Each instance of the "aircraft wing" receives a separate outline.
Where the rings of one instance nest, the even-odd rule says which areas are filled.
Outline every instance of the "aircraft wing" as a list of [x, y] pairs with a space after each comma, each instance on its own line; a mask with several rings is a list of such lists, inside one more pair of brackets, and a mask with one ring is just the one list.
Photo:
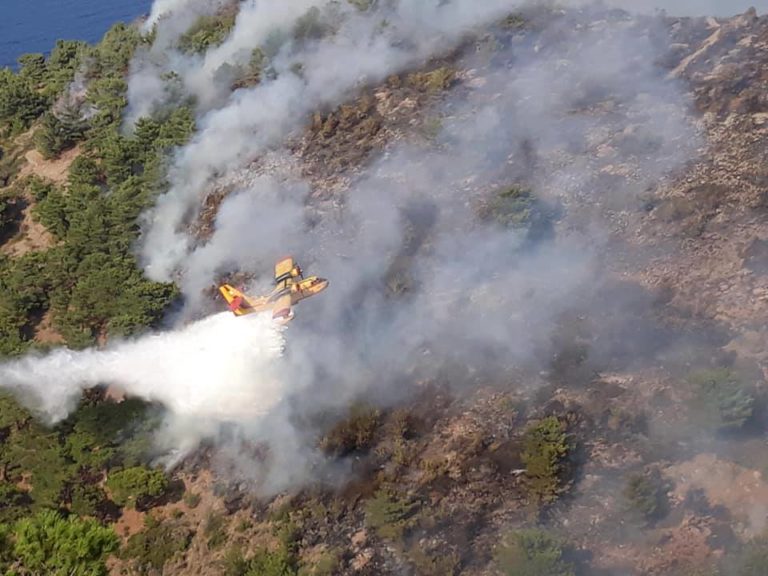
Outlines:
[[292, 257], [286, 257], [276, 263], [275, 268], [275, 283], [278, 284], [291, 277], [291, 272], [294, 267], [294, 263]]
[[273, 301], [273, 320], [280, 320], [286, 322], [293, 318], [292, 301], [292, 297], [290, 291], [286, 291], [286, 292]]

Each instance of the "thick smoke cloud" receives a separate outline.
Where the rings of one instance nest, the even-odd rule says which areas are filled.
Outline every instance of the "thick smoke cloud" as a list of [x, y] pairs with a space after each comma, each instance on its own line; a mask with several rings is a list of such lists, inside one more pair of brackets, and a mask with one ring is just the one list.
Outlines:
[[[570, 17], [552, 21], [535, 42], [501, 54], [498, 60], [516, 65], [476, 69], [464, 95], [431, 112], [444, 118], [436, 148], [401, 144], [373, 163], [354, 183], [340, 206], [332, 202], [316, 207], [324, 214], [314, 226], [301, 225], [306, 186], [295, 173], [293, 179], [246, 178], [247, 170], [227, 161], [206, 169], [246, 183], [222, 205], [212, 238], [200, 246], [184, 232], [174, 232], [181, 250], [170, 259], [144, 244], [146, 256], [160, 256], [179, 277], [194, 307], [201, 287], [214, 281], [213, 270], [236, 268], [265, 275], [277, 254], [295, 253], [311, 272], [331, 278], [331, 289], [298, 310], [299, 318], [291, 327], [284, 384], [293, 415], [340, 408], [361, 395], [388, 403], [408, 391], [393, 387], [394, 381], [433, 377], [446, 363], [462, 366], [462, 380], [532, 361], [536, 350], [546, 346], [559, 315], [600, 285], [610, 236], [609, 223], [597, 216], [607, 208], [618, 211], [637, 206], [640, 193], [691, 158], [697, 144], [696, 131], [685, 122], [689, 103], [679, 87], [653, 66], [658, 54], [654, 31], [622, 20], [577, 28]], [[545, 216], [538, 234], [478, 223], [477, 204], [510, 182], [532, 186], [545, 201], [542, 212], [565, 212], [566, 217]], [[281, 133], [270, 114], [270, 120], [241, 145], [261, 148], [260, 132]], [[403, 279], [410, 287], [402, 296], [393, 295], [387, 286], [392, 277]], [[275, 429], [295, 439], [304, 435], [285, 418]], [[204, 133], [183, 155], [219, 141]], [[225, 108], [214, 115], [238, 117], [240, 101], [234, 101], [235, 111]], [[174, 210], [187, 205], [187, 199], [171, 199]], [[462, 67], [481, 66], [469, 57]], [[279, 437], [260, 437], [280, 446]], [[242, 238], [241, 249], [227, 251]], [[256, 88], [249, 97], [264, 98]], [[304, 84], [292, 78], [298, 92]]]
[[[323, 294], [299, 306], [282, 358], [276, 351], [280, 338], [263, 320], [218, 315], [169, 333], [99, 351], [57, 352], [43, 359], [28, 358], [1, 369], [0, 380], [33, 396], [33, 402], [52, 417], [63, 417], [80, 388], [113, 381], [138, 395], [165, 403], [177, 417], [163, 438], [168, 446], [187, 449], [200, 437], [183, 424], [200, 409], [213, 419], [233, 419], [229, 403], [266, 410], [236, 434], [272, 446], [275, 457], [264, 485], [269, 492], [308, 480], [313, 432], [295, 423], [325, 410], [339, 411], [360, 395], [388, 403], [409, 390], [394, 383], [433, 377], [446, 365], [461, 365], [464, 379], [534, 361], [536, 352], [547, 344], [559, 315], [599, 286], [609, 251], [610, 225], [600, 214], [635, 207], [640, 193], [691, 158], [698, 140], [685, 120], [689, 104], [681, 88], [654, 66], [662, 48], [652, 24], [563, 12], [543, 21], [541, 30], [516, 43], [498, 47], [491, 63], [468, 52], [458, 64], [464, 71], [462, 86], [430, 114], [441, 118], [442, 128], [434, 145], [396, 144], [362, 170], [343, 197], [324, 202], [306, 200], [311, 189], [295, 169], [279, 176], [251, 172], [251, 161], [269, 152], [290, 167], [294, 161], [281, 144], [303, 127], [310, 112], [344, 102], [360, 88], [456, 46], [475, 27], [487, 25], [519, 6], [511, 1], [437, 3], [407, 0], [386, 9], [387, 26], [381, 26], [381, 12], [361, 13], [345, 7], [336, 34], [312, 43], [287, 42], [271, 61], [277, 76], [221, 99], [227, 87], [214, 83], [218, 62], [240, 61], [275, 28], [285, 29], [313, 3], [244, 2], [231, 38], [204, 56], [192, 58], [171, 50], [172, 40], [205, 9], [202, 2], [175, 3], [165, 19], [154, 16], [163, 51], [139, 55], [133, 66], [130, 95], [133, 114], [145, 114], [167, 98], [161, 73], [174, 69], [201, 102], [198, 133], [190, 144], [178, 151], [169, 174], [171, 189], [145, 217], [140, 256], [150, 278], [179, 282], [187, 301], [180, 323], [206, 310], [204, 291], [221, 273], [237, 270], [260, 274], [252, 289], [266, 289], [275, 258], [292, 252], [309, 273], [329, 277], [332, 286]], [[529, 230], [479, 222], [478, 207], [512, 185], [532, 188], [540, 200], [532, 205], [533, 223]], [[229, 184], [237, 189], [221, 205], [212, 237], [201, 242], [189, 231], [206, 193]], [[241, 458], [237, 467], [249, 470], [256, 464]], [[58, 381], [50, 395], [41, 392]]]
[[[195, 211], [207, 186], [216, 175], [241, 166], [301, 126], [312, 111], [335, 103], [352, 94], [352, 90], [362, 82], [374, 82], [449, 47], [472, 27], [488, 23], [502, 16], [515, 6], [514, 2], [495, 0], [479, 5], [465, 0], [440, 5], [409, 0], [397, 4], [397, 9], [375, 17], [350, 11], [336, 34], [327, 39], [298, 46], [287, 44], [274, 59], [273, 65], [278, 76], [276, 80], [263, 83], [251, 90], [236, 92], [226, 107], [209, 112], [200, 120], [201, 130], [191, 144], [180, 153], [171, 171], [173, 184], [171, 190], [160, 199], [149, 223], [142, 253], [148, 274], [154, 279], [167, 279], [189, 248], [188, 238], [177, 231], [191, 212]], [[302, 71], [301, 75], [292, 72], [298, 65]], [[388, 25], [382, 26], [384, 16]]]

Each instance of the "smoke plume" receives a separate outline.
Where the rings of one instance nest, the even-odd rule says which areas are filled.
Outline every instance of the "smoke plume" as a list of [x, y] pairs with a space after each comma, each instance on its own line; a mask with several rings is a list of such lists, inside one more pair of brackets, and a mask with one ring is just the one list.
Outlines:
[[[520, 6], [511, 0], [432, 2], [405, 0], [362, 12], [345, 5], [336, 7], [334, 32], [309, 41], [285, 35], [309, 7], [327, 5], [307, 0], [295, 3], [243, 2], [233, 31], [221, 45], [195, 57], [178, 53], [172, 43], [202, 12], [204, 2], [157, 2], [150, 23], [157, 26], [156, 45], [133, 62], [129, 94], [133, 119], [170, 101], [164, 74], [173, 70], [182, 80], [184, 92], [197, 98], [199, 133], [175, 155], [169, 174], [170, 189], [144, 217], [140, 256], [149, 278], [178, 281], [187, 300], [182, 322], [208, 309], [203, 292], [223, 273], [239, 270], [257, 275], [253, 289], [268, 289], [273, 261], [291, 252], [307, 271], [331, 279], [328, 291], [300, 305], [289, 329], [285, 356], [279, 353], [282, 336], [263, 318], [233, 318], [227, 313], [100, 351], [58, 351], [44, 358], [30, 357], [2, 368], [0, 379], [26, 395], [51, 418], [63, 418], [82, 387], [116, 382], [130, 393], [165, 403], [175, 415], [235, 419], [241, 408], [267, 412], [250, 438], [269, 443], [283, 459], [268, 483], [271, 490], [305, 481], [311, 432], [295, 423], [325, 410], [340, 410], [362, 394], [385, 404], [409, 392], [394, 383], [435, 376], [445, 364], [462, 365], [464, 384], [489, 371], [502, 374], [513, 366], [536, 362], [536, 352], [546, 347], [559, 315], [599, 288], [610, 261], [611, 215], [638, 206], [640, 194], [691, 159], [697, 145], [696, 130], [686, 122], [689, 104], [682, 88], [655, 66], [664, 32], [651, 18], [638, 23], [627, 17], [596, 18], [601, 9], [551, 11], [532, 33], [493, 48], [494, 57], [483, 57], [482, 36], [472, 35]], [[398, 142], [360, 168], [342, 199], [309, 200], [312, 185], [304, 179], [284, 141], [297, 134], [313, 111], [336, 106], [386, 77], [445, 53], [470, 38], [474, 41], [457, 61], [461, 86], [428, 111], [440, 124], [433, 142]], [[284, 40], [270, 62], [274, 73], [255, 86], [230, 92], [216, 72], [227, 63], [240, 63], [275, 33]], [[512, 188], [533, 190], [527, 227], [481, 222], [482, 207]], [[212, 237], [202, 242], [189, 231], [206, 194], [227, 182], [239, 183], [220, 207]], [[268, 152], [290, 168], [281, 177], [255, 172], [250, 162]]]

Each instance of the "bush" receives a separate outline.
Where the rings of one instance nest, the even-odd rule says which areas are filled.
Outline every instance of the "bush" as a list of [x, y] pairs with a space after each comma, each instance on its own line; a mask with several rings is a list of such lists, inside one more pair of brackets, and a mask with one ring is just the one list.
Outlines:
[[662, 478], [658, 471], [645, 474], [637, 473], [629, 477], [624, 491], [624, 495], [633, 511], [639, 513], [644, 520], [649, 521], [657, 520], [665, 515], [668, 510], [668, 502], [666, 494], [668, 488], [667, 484]]
[[537, 502], [547, 503], [556, 499], [563, 489], [563, 479], [565, 468], [565, 462], [569, 452], [569, 445], [565, 427], [556, 417], [552, 416], [542, 420], [527, 430], [523, 438], [523, 449], [521, 457], [526, 470], [527, 487], [529, 495]]
[[177, 521], [169, 521], [161, 522], [148, 515], [145, 530], [130, 537], [125, 547], [121, 553], [122, 557], [135, 560], [140, 574], [152, 573], [152, 569], [161, 571], [166, 562], [172, 558], [178, 553], [184, 552], [189, 546], [194, 535], [192, 531]]
[[496, 561], [503, 573], [509, 576], [574, 576], [574, 567], [563, 559], [563, 545], [561, 540], [542, 530], [536, 529], [528, 529], [513, 533], [499, 549], [496, 554]]
[[121, 506], [145, 508], [152, 503], [156, 501], [165, 494], [169, 486], [168, 478], [164, 471], [157, 469], [152, 469], [142, 466], [137, 466], [110, 473], [106, 483], [114, 501]]
[[183, 498], [184, 503], [191, 509], [196, 508], [199, 504], [201, 500], [201, 496], [199, 494], [191, 492], [187, 492]]
[[379, 411], [372, 407], [361, 405], [355, 405], [351, 409], [348, 417], [335, 425], [321, 441], [321, 447], [327, 452], [339, 457], [343, 457], [351, 453], [365, 451], [371, 446], [381, 422], [381, 416]]
[[205, 520], [204, 533], [207, 539], [207, 545], [209, 549], [214, 549], [219, 547], [225, 543], [227, 539], [226, 526], [225, 518], [221, 514], [213, 513], [209, 513]]
[[762, 536], [751, 540], [732, 561], [733, 567], [728, 571], [736, 576], [765, 576], [768, 569], [768, 537]]
[[719, 431], [726, 432], [740, 430], [753, 415], [755, 399], [752, 393], [735, 372], [726, 368], [720, 368], [697, 372], [689, 376], [688, 381], [694, 385], [697, 396], [694, 403], [694, 407], [706, 425]]
[[233, 549], [228, 552], [224, 559], [224, 576], [297, 576], [297, 571], [295, 558], [288, 551], [283, 548], [272, 550], [261, 548], [254, 553], [249, 559], [245, 559], [240, 550]]
[[366, 502], [365, 509], [366, 524], [377, 532], [380, 537], [393, 540], [401, 539], [405, 531], [410, 527], [412, 518], [418, 509], [418, 504], [400, 496], [392, 490], [385, 488], [380, 488], [372, 499]]
[[337, 551], [333, 550], [326, 550], [319, 554], [319, 556], [315, 557], [311, 563], [302, 562], [298, 570], [298, 576], [332, 576], [338, 573], [339, 569], [340, 559], [341, 554]]
[[460, 556], [456, 553], [449, 553], [444, 550], [440, 550], [436, 553], [428, 553], [415, 545], [408, 552], [408, 557], [419, 576], [450, 576], [457, 573], [457, 569], [460, 565]]
[[534, 197], [530, 189], [519, 186], [513, 186], [492, 196], [479, 207], [478, 214], [482, 221], [493, 222], [503, 226], [515, 228], [525, 226], [530, 222], [536, 205]]
[[210, 47], [221, 44], [234, 26], [236, 14], [231, 11], [227, 11], [220, 14], [214, 15], [206, 15], [200, 16], [187, 32], [180, 37], [178, 42], [178, 46], [181, 51], [189, 53], [201, 53], [206, 51]]
[[448, 67], [441, 67], [429, 72], [412, 73], [407, 76], [406, 83], [416, 89], [430, 93], [435, 93], [447, 90], [453, 85], [456, 79], [456, 71]]

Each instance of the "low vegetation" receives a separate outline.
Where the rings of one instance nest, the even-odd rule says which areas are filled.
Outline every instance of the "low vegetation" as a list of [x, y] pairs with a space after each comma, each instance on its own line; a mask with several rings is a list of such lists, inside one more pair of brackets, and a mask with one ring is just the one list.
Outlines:
[[564, 544], [560, 539], [545, 531], [538, 529], [528, 529], [515, 532], [507, 537], [496, 552], [496, 561], [501, 571], [508, 576], [575, 576], [574, 566], [564, 559]]
[[488, 197], [478, 208], [478, 215], [483, 221], [492, 222], [507, 227], [521, 227], [530, 223], [536, 202], [531, 190], [521, 186], [512, 186]]
[[646, 522], [650, 522], [660, 519], [667, 513], [669, 506], [667, 496], [668, 484], [657, 471], [653, 471], [645, 473], [635, 473], [628, 477], [624, 491], [624, 495], [631, 511], [637, 514]]
[[375, 531], [381, 538], [397, 541], [401, 540], [405, 532], [411, 525], [414, 514], [419, 509], [419, 504], [399, 494], [392, 488], [385, 487], [378, 490], [374, 497], [366, 503], [365, 512], [366, 524]]
[[694, 387], [695, 400], [693, 406], [697, 417], [704, 424], [714, 430], [722, 432], [733, 432], [742, 429], [753, 415], [755, 404], [754, 394], [738, 374], [731, 369], [719, 368], [692, 373], [689, 377], [689, 381]]
[[247, 558], [238, 550], [230, 552], [225, 560], [225, 576], [297, 576], [297, 570], [295, 560], [285, 549], [270, 550], [265, 547], [256, 551]]
[[540, 421], [529, 428], [524, 435], [523, 442], [522, 460], [525, 466], [526, 484], [529, 497], [535, 502], [543, 504], [549, 503], [557, 499], [565, 488], [566, 462], [570, 448], [565, 426], [557, 417], [551, 416]]
[[121, 557], [132, 562], [132, 566], [138, 574], [148, 574], [161, 573], [165, 564], [177, 555], [185, 551], [189, 546], [194, 535], [192, 531], [179, 520], [167, 520], [161, 521], [148, 514], [146, 518], [144, 530], [130, 537], [120, 553]]
[[140, 509], [147, 509], [152, 503], [157, 501], [167, 492], [169, 483], [166, 474], [161, 470], [148, 468], [144, 466], [135, 466], [129, 468], [121, 469], [110, 473], [107, 479], [106, 485], [110, 492], [114, 501], [120, 506], [136, 507]]
[[118, 538], [113, 531], [100, 525], [97, 521], [90, 519], [81, 519], [74, 516], [64, 517], [54, 511], [40, 511], [36, 516], [19, 520], [12, 526], [0, 525], [0, 568], [7, 574], [46, 574], [58, 576], [65, 576], [76, 574], [98, 576], [107, 575], [106, 557], [118, 548]]
[[181, 51], [189, 53], [202, 53], [209, 49], [222, 43], [225, 39], [235, 24], [236, 12], [230, 9], [225, 9], [217, 14], [200, 16], [190, 28], [178, 39], [178, 46]]
[[321, 446], [325, 451], [338, 457], [343, 457], [355, 452], [361, 452], [366, 450], [371, 446], [381, 422], [381, 414], [377, 409], [365, 405], [357, 404], [352, 407], [347, 418], [337, 423], [321, 440]]

